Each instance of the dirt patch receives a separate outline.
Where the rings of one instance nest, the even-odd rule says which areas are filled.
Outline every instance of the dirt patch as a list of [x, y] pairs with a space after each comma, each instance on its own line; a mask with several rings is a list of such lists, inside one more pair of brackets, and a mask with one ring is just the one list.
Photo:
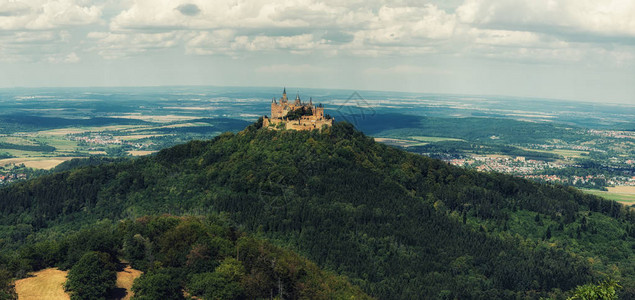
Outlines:
[[18, 280], [15, 283], [16, 292], [19, 300], [39, 300], [43, 299], [56, 300], [66, 300], [71, 298], [64, 291], [63, 285], [66, 280], [67, 272], [52, 268], [51, 268], [32, 273], [32, 277], [30, 277]]
[[141, 276], [142, 272], [138, 270], [132, 269], [129, 265], [122, 271], [117, 273], [117, 279], [116, 284], [117, 288], [114, 292], [116, 295], [112, 298], [127, 300], [131, 299], [134, 294], [131, 290], [134, 280], [140, 276]]
[[[44, 299], [51, 300], [67, 300], [71, 298], [64, 290], [63, 286], [66, 280], [67, 271], [62, 271], [55, 268], [50, 268], [32, 273], [29, 277], [15, 281], [15, 288], [19, 300], [40, 300]], [[129, 265], [122, 271], [117, 273], [116, 289], [113, 291], [113, 295], [108, 299], [120, 299], [127, 300], [131, 299], [134, 294], [131, 290], [134, 280], [139, 277], [143, 272], [133, 269]]]

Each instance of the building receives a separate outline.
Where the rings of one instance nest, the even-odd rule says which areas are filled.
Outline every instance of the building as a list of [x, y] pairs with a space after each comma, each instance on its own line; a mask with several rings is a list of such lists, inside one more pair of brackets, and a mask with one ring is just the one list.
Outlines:
[[273, 129], [308, 130], [321, 129], [325, 126], [330, 127], [333, 123], [333, 119], [329, 116], [324, 114], [324, 106], [320, 104], [314, 106], [311, 97], [308, 103], [302, 103], [298, 92], [294, 101], [288, 101], [286, 91], [284, 87], [282, 96], [278, 101], [273, 97], [271, 104], [271, 117], [263, 116], [263, 127]]

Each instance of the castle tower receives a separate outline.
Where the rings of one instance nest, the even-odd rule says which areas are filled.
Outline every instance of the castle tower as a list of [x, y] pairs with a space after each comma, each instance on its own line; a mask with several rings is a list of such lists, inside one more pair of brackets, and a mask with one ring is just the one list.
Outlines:
[[313, 115], [317, 117], [318, 118], [323, 118], [324, 116], [324, 107], [320, 104], [314, 108], [313, 111]]
[[281, 101], [281, 102], [285, 102], [286, 103], [288, 101], [286, 91], [286, 87], [284, 87], [282, 96]]
[[294, 105], [299, 105], [297, 106], [301, 105], [301, 101], [299, 96], [299, 92], [297, 92]]

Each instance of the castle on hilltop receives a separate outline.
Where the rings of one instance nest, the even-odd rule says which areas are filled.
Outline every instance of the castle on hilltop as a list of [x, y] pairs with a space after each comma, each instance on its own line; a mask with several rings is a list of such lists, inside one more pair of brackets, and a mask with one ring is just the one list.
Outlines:
[[271, 117], [263, 116], [263, 128], [280, 129], [305, 130], [321, 129], [325, 126], [330, 127], [333, 123], [333, 119], [328, 115], [324, 115], [324, 106], [321, 104], [317, 105], [313, 105], [311, 97], [308, 103], [302, 103], [298, 92], [294, 101], [290, 103], [286, 93], [286, 88], [284, 88], [282, 96], [277, 102], [274, 96], [271, 103]]

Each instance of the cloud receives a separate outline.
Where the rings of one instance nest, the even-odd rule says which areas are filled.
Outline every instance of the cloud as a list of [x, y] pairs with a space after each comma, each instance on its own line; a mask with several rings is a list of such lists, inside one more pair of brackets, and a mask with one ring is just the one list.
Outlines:
[[95, 23], [99, 21], [101, 16], [101, 7], [94, 5], [88, 5], [82, 4], [86, 1], [74, 0], [34, 0], [30, 1], [4, 1], [0, 2], [0, 30], [42, 30], [79, 25], [83, 25]]
[[102, 32], [92, 32], [87, 35], [88, 38], [96, 41], [96, 46], [91, 49], [106, 59], [115, 59], [143, 54], [151, 51], [169, 48], [176, 46], [183, 36], [183, 32], [138, 33], [124, 33]]
[[0, 17], [14, 17], [26, 14], [27, 13], [31, 10], [30, 6], [26, 5], [25, 3], [19, 2], [3, 2], [1, 3], [0, 4]]
[[260, 0], [222, 0], [211, 2], [207, 1], [159, 0], [132, 0], [132, 5], [110, 20], [110, 30], [117, 33], [164, 32], [182, 31], [189, 33], [183, 36], [183, 41], [186, 45], [186, 53], [198, 55], [228, 55], [233, 56], [258, 51], [283, 51], [297, 55], [321, 53], [328, 56], [336, 55], [373, 56], [388, 54], [415, 55], [437, 51], [440, 42], [452, 39], [456, 24], [455, 16], [430, 4], [418, 6], [390, 5], [378, 2], [369, 2], [370, 6], [353, 1], [338, 1], [296, 0], [275, 2]]
[[187, 3], [189, 4], [182, 4], [174, 8], [184, 15], [189, 16], [194, 16], [198, 15], [201, 11], [197, 5], [195, 4]]
[[[445, 2], [438, 4], [414, 1], [304, 0], [270, 1], [264, 0], [105, 0], [54, 0], [0, 1], [0, 34], [22, 33], [12, 37], [17, 40], [2, 48], [2, 53], [20, 56], [29, 40], [58, 45], [41, 51], [43, 58], [53, 54], [61, 56], [77, 50], [68, 45], [64, 50], [58, 44], [71, 40], [81, 44], [86, 51], [94, 52], [109, 60], [173, 49], [187, 55], [223, 55], [235, 58], [253, 57], [259, 53], [291, 55], [310, 55], [354, 57], [383, 57], [424, 56], [435, 54], [459, 57], [516, 60], [520, 62], [550, 62], [562, 58], [562, 62], [576, 62], [589, 59], [607, 63], [604, 58], [626, 64], [632, 61], [635, 36], [635, 2], [628, 0], [466, 0], [454, 7]], [[52, 41], [53, 36], [62, 37], [64, 41]], [[66, 36], [59, 35], [58, 30], [67, 30]], [[593, 55], [604, 55], [599, 60]], [[77, 38], [77, 31], [84, 35]]]
[[401, 75], [427, 74], [447, 74], [449, 71], [443, 71], [412, 65], [396, 65], [385, 68], [373, 67], [365, 69], [364, 72], [368, 74], [376, 75], [380, 74]]
[[325, 72], [328, 70], [322, 67], [306, 64], [293, 65], [289, 64], [277, 64], [273, 65], [262, 66], [255, 69], [256, 72], [265, 73], [283, 73], [287, 74], [292, 73], [300, 73], [304, 74], [309, 73], [314, 73]]
[[45, 31], [23, 31], [9, 32], [2, 35], [0, 30], [0, 61], [11, 62], [30, 62], [49, 61], [49, 57], [54, 56], [61, 55], [61, 53], [68, 53], [68, 48], [70, 40], [70, 34], [65, 30], [58, 30], [56, 31], [49, 30]]
[[572, 37], [579, 34], [604, 36], [635, 37], [635, 2], [628, 0], [562, 0], [558, 1], [548, 0], [466, 0], [464, 4], [456, 9], [457, 16], [461, 22], [482, 28], [533, 31]]
[[80, 59], [76, 53], [72, 52], [66, 55], [52, 55], [47, 58], [48, 63], [76, 63], [80, 61]]

